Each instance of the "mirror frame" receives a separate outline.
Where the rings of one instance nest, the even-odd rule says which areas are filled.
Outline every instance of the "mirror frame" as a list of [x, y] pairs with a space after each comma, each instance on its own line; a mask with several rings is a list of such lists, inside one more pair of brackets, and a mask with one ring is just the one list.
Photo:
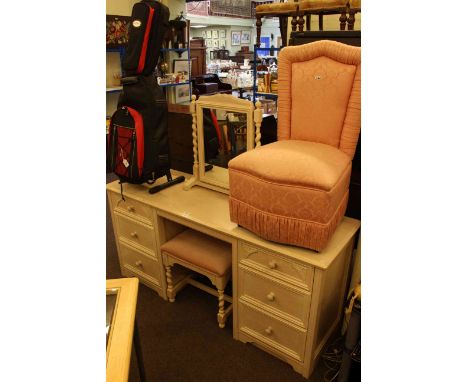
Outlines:
[[228, 94], [214, 94], [216, 95], [201, 96], [196, 101], [196, 96], [192, 95], [192, 100], [190, 106], [190, 111], [192, 115], [192, 129], [194, 161], [193, 168], [193, 176], [184, 183], [184, 190], [188, 190], [194, 186], [198, 185], [229, 194], [229, 184], [205, 177], [205, 167], [203, 123], [203, 109], [221, 109], [230, 112], [244, 113], [247, 117], [247, 150], [251, 150], [260, 146], [260, 138], [261, 140], [260, 128], [263, 116], [263, 111], [261, 108], [261, 104], [258, 100], [255, 105], [250, 101], [244, 99], [240, 99]]

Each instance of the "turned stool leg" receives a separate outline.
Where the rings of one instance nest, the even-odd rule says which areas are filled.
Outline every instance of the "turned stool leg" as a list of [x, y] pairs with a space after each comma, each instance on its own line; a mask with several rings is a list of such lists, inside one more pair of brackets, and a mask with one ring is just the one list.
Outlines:
[[[339, 17], [340, 23], [340, 30], [345, 30], [346, 26], [347, 18], [346, 14], [346, 10], [342, 12], [340, 18]], [[349, 27], [348, 28], [349, 30]]]
[[[281, 16], [279, 17], [280, 31], [282, 42], [282, 46], [286, 46], [288, 45], [287, 40], [287, 31], [288, 17], [286, 16]], [[277, 48], [280, 48], [280, 46], [277, 46]]]
[[175, 300], [173, 285], [172, 281], [172, 277], [171, 266], [166, 265], [165, 268], [166, 268], [166, 272], [167, 290], [167, 294], [170, 302], [174, 302]]
[[323, 31], [323, 14], [319, 14], [319, 30], [322, 31]]
[[311, 30], [311, 16], [309, 13], [306, 17], [306, 30], [309, 31]]
[[257, 19], [256, 23], [257, 33], [257, 38], [256, 45], [258, 49], [260, 46], [261, 28], [262, 24], [261, 15], [256, 15], [256, 19]]
[[217, 317], [220, 329], [225, 327], [226, 316], [225, 318], [224, 303], [224, 290], [220, 289], [218, 289], [218, 306], [219, 308]]

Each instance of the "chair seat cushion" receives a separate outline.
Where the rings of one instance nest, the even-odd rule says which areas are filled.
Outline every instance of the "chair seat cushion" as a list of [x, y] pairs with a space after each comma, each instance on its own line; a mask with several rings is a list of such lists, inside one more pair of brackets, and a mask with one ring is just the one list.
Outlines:
[[206, 235], [197, 231], [187, 229], [170, 240], [161, 246], [161, 251], [165, 252], [172, 256], [204, 269], [219, 276], [223, 276], [231, 267], [231, 245], [218, 239]]
[[244, 153], [229, 162], [230, 204], [231, 220], [268, 240], [297, 245], [318, 250], [323, 249], [343, 215], [347, 205], [349, 184], [351, 172], [351, 159], [338, 149], [324, 144], [306, 141], [282, 140]]
[[287, 12], [291, 12], [296, 10], [299, 4], [291, 1], [292, 2], [282, 3], [277, 3], [267, 4], [257, 5], [256, 8], [256, 14], [273, 14], [278, 13], [278, 14]]
[[347, 4], [348, 0], [302, 0], [299, 4], [299, 10], [304, 11], [310, 10], [311, 11], [326, 11], [345, 8]]

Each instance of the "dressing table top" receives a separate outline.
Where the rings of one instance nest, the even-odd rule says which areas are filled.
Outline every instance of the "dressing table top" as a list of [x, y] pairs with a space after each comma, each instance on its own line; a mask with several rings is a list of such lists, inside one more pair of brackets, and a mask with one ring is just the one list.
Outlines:
[[[271, 251], [279, 253], [322, 269], [327, 269], [360, 227], [360, 221], [345, 216], [328, 245], [322, 252], [318, 253], [307, 249], [289, 245], [280, 244], [264, 240], [247, 230], [230, 221], [229, 208], [229, 195], [198, 186], [193, 187], [187, 191], [183, 191], [183, 183], [174, 185], [155, 194], [149, 194], [148, 190], [152, 185], [135, 185], [123, 183], [123, 196], [136, 200], [152, 207], [159, 211], [164, 212], [216, 231], [225, 235], [251, 243]], [[107, 184], [107, 190], [121, 195], [121, 187], [118, 181]], [[188, 179], [192, 176], [172, 170], [173, 177], [183, 175]], [[156, 184], [165, 183], [165, 177], [157, 180]]]

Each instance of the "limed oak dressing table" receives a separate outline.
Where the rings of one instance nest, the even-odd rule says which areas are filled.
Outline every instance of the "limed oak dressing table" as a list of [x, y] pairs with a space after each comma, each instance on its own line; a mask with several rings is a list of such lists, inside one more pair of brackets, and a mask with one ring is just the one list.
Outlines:
[[[360, 225], [359, 221], [345, 217], [327, 247], [320, 253], [301, 248], [266, 241], [231, 222], [229, 216], [228, 195], [197, 186], [185, 192], [181, 183], [153, 195], [149, 194], [146, 186], [123, 184], [123, 201], [120, 184], [116, 181], [107, 185], [107, 190], [122, 275], [138, 277], [141, 282], [157, 292], [161, 298], [167, 300], [167, 288], [164, 265], [161, 258], [160, 246], [188, 227], [231, 244], [232, 248], [233, 335], [236, 340], [252, 343], [263, 350], [285, 361], [306, 378], [310, 376], [321, 350], [340, 320], [348, 272], [356, 234]], [[183, 268], [172, 272], [172, 282], [179, 288], [194, 281]]]

